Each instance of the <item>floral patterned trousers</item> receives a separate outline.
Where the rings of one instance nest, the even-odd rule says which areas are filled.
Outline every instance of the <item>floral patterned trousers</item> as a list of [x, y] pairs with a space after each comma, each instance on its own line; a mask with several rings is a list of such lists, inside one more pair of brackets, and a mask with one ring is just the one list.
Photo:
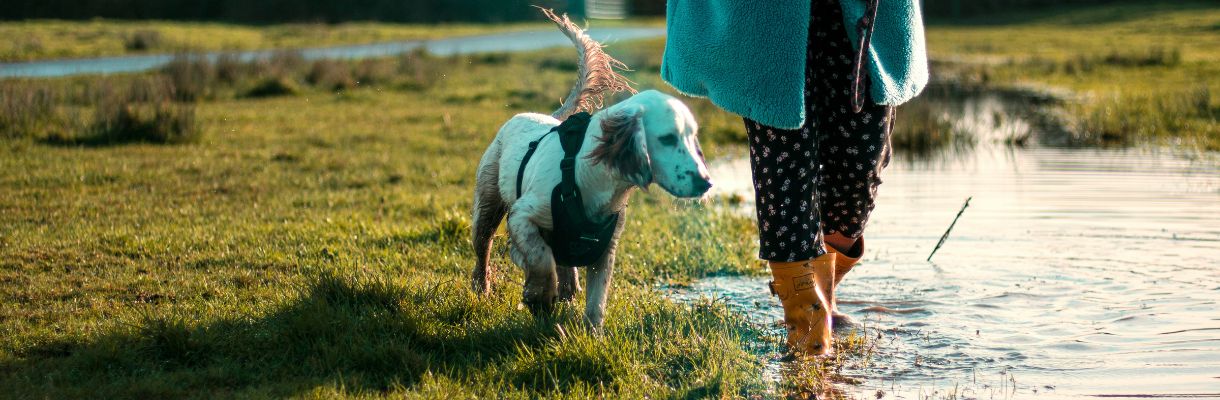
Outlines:
[[850, 97], [855, 50], [846, 33], [838, 0], [812, 0], [805, 88], [806, 123], [801, 129], [789, 130], [770, 127], [745, 118], [755, 192], [760, 246], [759, 258], [781, 262], [813, 259], [823, 254], [824, 235], [836, 233], [855, 238], [860, 237], [873, 207], [882, 169], [888, 165], [890, 156], [889, 137], [894, 116], [893, 108], [868, 102], [859, 113], [853, 112]]

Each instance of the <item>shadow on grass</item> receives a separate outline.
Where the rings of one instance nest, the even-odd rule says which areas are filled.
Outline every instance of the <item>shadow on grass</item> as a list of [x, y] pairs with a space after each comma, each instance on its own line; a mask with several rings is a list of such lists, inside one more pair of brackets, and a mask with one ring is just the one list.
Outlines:
[[[533, 318], [498, 301], [478, 298], [452, 285], [405, 287], [374, 280], [366, 282], [327, 276], [306, 287], [299, 298], [264, 315], [198, 324], [179, 316], [147, 316], [137, 324], [88, 339], [56, 341], [36, 345], [23, 352], [17, 360], [0, 362], [0, 390], [40, 397], [155, 398], [197, 396], [206, 393], [293, 395], [327, 384], [352, 392], [375, 393], [416, 385], [426, 374], [439, 374], [458, 381], [477, 378], [490, 364], [520, 350], [519, 346], [532, 347], [557, 336], [554, 321]], [[591, 374], [571, 373], [567, 379], [595, 381], [606, 378], [594, 368], [586, 368]], [[518, 382], [532, 381], [532, 376], [520, 376]]]

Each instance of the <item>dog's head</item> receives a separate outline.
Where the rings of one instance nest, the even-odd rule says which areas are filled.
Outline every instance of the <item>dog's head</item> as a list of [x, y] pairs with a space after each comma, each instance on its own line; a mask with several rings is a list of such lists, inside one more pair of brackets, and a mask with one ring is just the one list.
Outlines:
[[647, 188], [653, 181], [673, 195], [679, 197], [699, 197], [708, 191], [712, 185], [697, 138], [697, 124], [690, 110], [676, 98], [654, 90], [648, 90], [633, 96], [601, 112], [599, 128], [602, 133], [600, 141], [588, 156], [594, 163], [604, 164], [615, 170], [626, 180], [642, 188]]

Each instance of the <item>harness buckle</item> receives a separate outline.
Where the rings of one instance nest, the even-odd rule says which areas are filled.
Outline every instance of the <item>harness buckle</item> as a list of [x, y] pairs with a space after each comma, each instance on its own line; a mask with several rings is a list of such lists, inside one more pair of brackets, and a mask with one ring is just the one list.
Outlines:
[[561, 160], [560, 165], [561, 170], [573, 170], [575, 165], [575, 159], [571, 157], [566, 157]]

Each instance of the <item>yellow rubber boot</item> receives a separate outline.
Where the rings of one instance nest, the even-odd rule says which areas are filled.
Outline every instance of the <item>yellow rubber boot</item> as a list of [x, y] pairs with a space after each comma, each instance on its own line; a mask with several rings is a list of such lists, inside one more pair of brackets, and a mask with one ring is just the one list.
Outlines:
[[832, 324], [828, 294], [833, 287], [835, 272], [835, 256], [829, 252], [816, 259], [796, 262], [773, 262], [769, 263], [774, 280], [770, 284], [772, 293], [779, 297], [784, 310], [784, 322], [787, 329], [787, 343], [791, 351], [812, 355], [823, 355], [831, 353]]
[[851, 319], [838, 311], [837, 304], [837, 297], [835, 293], [839, 284], [850, 270], [857, 264], [862, 256], [864, 249], [864, 239], [860, 236], [855, 242], [851, 249], [841, 252], [829, 244], [825, 246], [827, 253], [835, 255], [835, 273], [833, 285], [828, 295], [828, 298], [833, 319], [841, 321], [847, 322]]

